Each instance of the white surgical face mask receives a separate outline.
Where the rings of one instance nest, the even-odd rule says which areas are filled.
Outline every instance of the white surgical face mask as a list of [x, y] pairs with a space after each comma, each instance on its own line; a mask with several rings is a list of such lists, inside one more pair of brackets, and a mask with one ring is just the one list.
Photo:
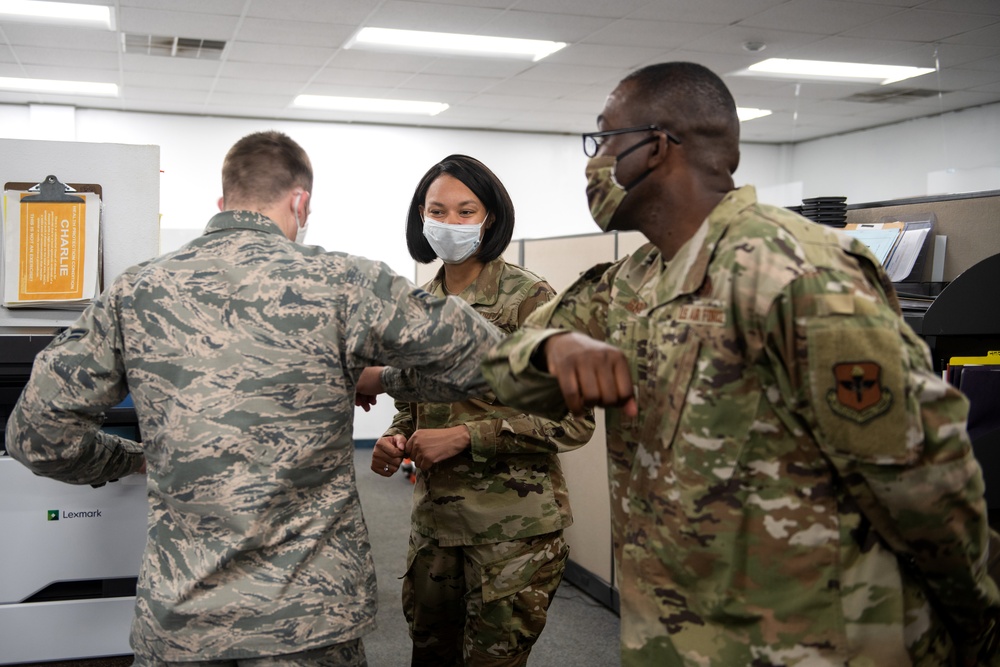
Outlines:
[[301, 193], [296, 194], [293, 206], [296, 225], [296, 230], [294, 242], [303, 244], [308, 230], [308, 219], [304, 225], [300, 224], [300, 218], [298, 212], [298, 208], [301, 197]]
[[423, 229], [424, 236], [437, 256], [445, 263], [457, 264], [463, 262], [474, 254], [480, 246], [480, 235], [485, 220], [478, 224], [449, 224], [440, 222], [425, 217]]

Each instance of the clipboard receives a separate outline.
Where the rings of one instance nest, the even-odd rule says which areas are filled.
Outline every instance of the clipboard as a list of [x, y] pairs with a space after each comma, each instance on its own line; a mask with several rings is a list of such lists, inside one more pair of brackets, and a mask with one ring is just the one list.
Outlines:
[[[64, 184], [54, 175], [49, 175], [39, 183], [9, 181], [4, 184], [2, 247], [0, 254], [0, 274], [3, 284], [3, 305], [8, 308], [26, 308], [80, 309], [103, 290], [102, 187], [98, 184]], [[31, 204], [52, 204], [28, 222], [20, 218]], [[20, 237], [26, 223], [32, 236], [25, 240]], [[64, 213], [75, 216], [72, 220], [64, 220], [59, 216]], [[9, 201], [11, 193], [17, 193], [18, 199], [13, 202]], [[10, 214], [11, 206], [17, 206], [15, 217]], [[10, 221], [11, 216], [16, 218], [16, 225]]]

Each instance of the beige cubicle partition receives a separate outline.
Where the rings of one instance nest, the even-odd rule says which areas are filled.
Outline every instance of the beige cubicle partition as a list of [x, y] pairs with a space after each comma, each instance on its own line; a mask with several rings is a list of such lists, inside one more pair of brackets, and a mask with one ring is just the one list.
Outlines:
[[[849, 205], [846, 215], [846, 223], [876, 223], [883, 219], [911, 219], [932, 212], [936, 219], [934, 235], [947, 237], [942, 280], [946, 283], [950, 282], [963, 272], [979, 262], [1000, 252], [1000, 191], [983, 192]], [[921, 275], [913, 277], [913, 282], [929, 282], [932, 278], [932, 255], [935, 245], [930, 241], [930, 250]]]
[[[562, 467], [567, 480], [575, 524], [564, 532], [570, 547], [570, 558], [573, 565], [567, 575], [579, 586], [610, 606], [613, 602], [614, 571], [612, 554], [611, 525], [606, 442], [603, 410], [596, 410], [597, 428], [591, 441], [580, 449], [560, 455]], [[585, 270], [598, 263], [613, 261], [616, 253], [616, 235], [596, 235], [528, 240], [523, 241], [523, 262], [525, 267], [543, 276], [558, 291], [564, 290]]]

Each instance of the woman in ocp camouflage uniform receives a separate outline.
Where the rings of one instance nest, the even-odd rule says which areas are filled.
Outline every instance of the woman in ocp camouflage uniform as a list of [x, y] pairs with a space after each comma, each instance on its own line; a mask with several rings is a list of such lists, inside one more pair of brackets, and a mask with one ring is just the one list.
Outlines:
[[[398, 414], [373, 451], [372, 470], [387, 477], [395, 473], [405, 455], [417, 465], [409, 552], [403, 587], [403, 605], [413, 643], [412, 665], [523, 665], [545, 623], [548, 605], [562, 578], [568, 551], [561, 531], [572, 522], [567, 490], [557, 454], [586, 444], [594, 429], [592, 415], [556, 422], [529, 416], [503, 405], [491, 394], [448, 404], [396, 402]], [[501, 181], [481, 161], [453, 154], [431, 168], [418, 184], [409, 208], [406, 235], [411, 257], [424, 264], [440, 258], [444, 266], [424, 288], [433, 295], [455, 295], [507, 334], [516, 330], [531, 312], [555, 295], [544, 279], [501, 258], [512, 237], [515, 210]]]

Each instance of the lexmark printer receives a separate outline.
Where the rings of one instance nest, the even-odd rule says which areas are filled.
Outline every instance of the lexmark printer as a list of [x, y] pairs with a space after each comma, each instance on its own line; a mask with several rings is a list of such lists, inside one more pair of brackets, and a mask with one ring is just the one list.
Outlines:
[[[135, 475], [95, 488], [87, 485], [75, 486], [36, 476], [4, 452], [0, 454], [0, 532], [4, 543], [0, 580], [0, 664], [85, 657], [130, 654], [128, 631], [133, 612], [136, 581], [146, 534], [145, 476]], [[52, 338], [48, 336], [4, 336], [0, 375], [0, 423], [5, 429], [7, 418], [29, 376], [35, 354]], [[104, 427], [128, 438], [139, 439], [133, 408], [121, 407], [110, 410]]]

